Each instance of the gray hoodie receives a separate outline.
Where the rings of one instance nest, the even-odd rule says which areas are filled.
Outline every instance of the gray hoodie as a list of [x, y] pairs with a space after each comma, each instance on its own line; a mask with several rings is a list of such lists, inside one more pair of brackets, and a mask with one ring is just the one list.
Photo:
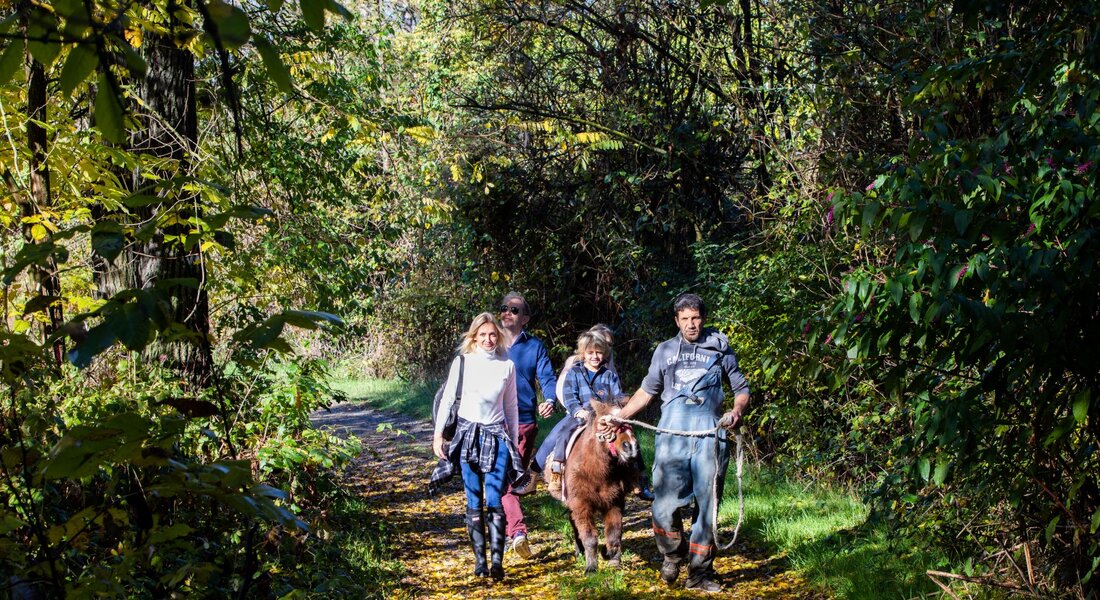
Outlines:
[[679, 334], [672, 338], [661, 343], [654, 351], [648, 373], [641, 383], [641, 388], [648, 393], [654, 395], [660, 394], [662, 404], [673, 398], [681, 388], [688, 387], [705, 374], [713, 356], [719, 354], [719, 363], [735, 395], [742, 393], [749, 393], [749, 384], [739, 369], [737, 358], [729, 346], [728, 340], [725, 335], [713, 328], [704, 328], [697, 343], [689, 343]]

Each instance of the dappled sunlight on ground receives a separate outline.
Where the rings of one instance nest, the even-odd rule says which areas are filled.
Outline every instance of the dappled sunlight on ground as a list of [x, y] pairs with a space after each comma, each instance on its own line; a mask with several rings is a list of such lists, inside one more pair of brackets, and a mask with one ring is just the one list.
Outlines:
[[[382, 516], [381, 522], [368, 525], [384, 527], [391, 536], [397, 558], [405, 565], [407, 575], [393, 598], [554, 598], [559, 597], [596, 598], [825, 598], [822, 593], [809, 589], [787, 566], [785, 561], [747, 543], [740, 542], [732, 549], [721, 553], [714, 566], [725, 589], [719, 594], [702, 594], [681, 589], [683, 577], [672, 588], [660, 581], [657, 571], [661, 563], [651, 536], [648, 505], [631, 499], [624, 517], [624, 550], [621, 570], [603, 568], [588, 578], [560, 532], [534, 529], [528, 534], [535, 556], [527, 561], [508, 551], [505, 556], [506, 579], [498, 584], [472, 576], [473, 561], [464, 526], [464, 496], [453, 482], [442, 494], [432, 498], [427, 493], [428, 476], [436, 461], [430, 452], [431, 426], [425, 422], [368, 408], [362, 404], [335, 404], [331, 411], [316, 414], [314, 420], [319, 426], [344, 427], [364, 441], [364, 452], [349, 484], [369, 502], [373, 514]], [[534, 518], [533, 506], [546, 501], [543, 490], [523, 499], [529, 522]]]

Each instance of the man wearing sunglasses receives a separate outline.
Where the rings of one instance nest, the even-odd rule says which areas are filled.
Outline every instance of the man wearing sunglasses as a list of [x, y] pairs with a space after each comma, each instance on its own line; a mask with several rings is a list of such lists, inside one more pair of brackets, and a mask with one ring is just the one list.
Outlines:
[[[522, 295], [512, 290], [502, 298], [499, 309], [502, 325], [511, 335], [512, 340], [509, 350], [509, 357], [515, 365], [516, 373], [519, 422], [517, 444], [523, 463], [528, 465], [536, 448], [536, 438], [538, 430], [537, 417], [549, 417], [553, 412], [556, 399], [556, 377], [544, 343], [524, 330], [531, 316], [530, 307]], [[521, 558], [530, 559], [532, 554], [527, 538], [527, 531], [518, 496], [509, 487], [502, 499], [507, 525], [507, 533], [512, 541], [512, 548]], [[535, 388], [536, 380], [546, 400], [539, 405]]]

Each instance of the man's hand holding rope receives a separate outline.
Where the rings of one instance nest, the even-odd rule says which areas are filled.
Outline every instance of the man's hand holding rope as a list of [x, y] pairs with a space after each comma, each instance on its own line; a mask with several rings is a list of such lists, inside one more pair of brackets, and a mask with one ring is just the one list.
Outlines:
[[719, 421], [717, 425], [731, 432], [741, 423], [741, 410], [736, 407], [726, 412], [725, 412]]

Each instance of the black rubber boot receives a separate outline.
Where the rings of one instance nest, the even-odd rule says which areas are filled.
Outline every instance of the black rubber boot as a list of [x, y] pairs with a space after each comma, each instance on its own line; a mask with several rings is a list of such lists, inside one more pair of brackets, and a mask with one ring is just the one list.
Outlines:
[[486, 577], [490, 574], [487, 566], [486, 555], [485, 522], [484, 523], [481, 509], [473, 509], [467, 508], [466, 513], [466, 520], [467, 530], [475, 558], [475, 565], [474, 574], [478, 577]]
[[505, 514], [502, 507], [487, 508], [489, 542], [491, 559], [490, 576], [496, 581], [501, 581], [504, 577], [504, 571], [502, 563], [507, 539]]

